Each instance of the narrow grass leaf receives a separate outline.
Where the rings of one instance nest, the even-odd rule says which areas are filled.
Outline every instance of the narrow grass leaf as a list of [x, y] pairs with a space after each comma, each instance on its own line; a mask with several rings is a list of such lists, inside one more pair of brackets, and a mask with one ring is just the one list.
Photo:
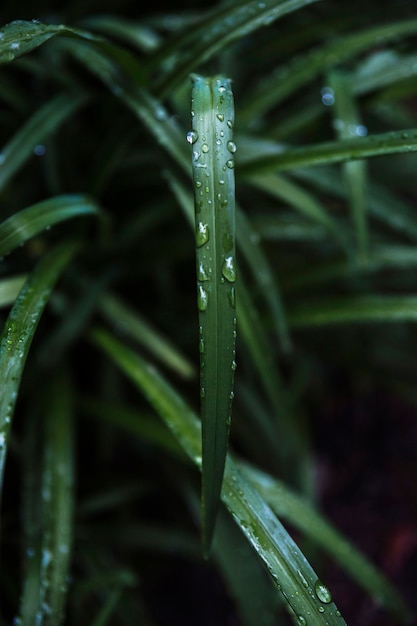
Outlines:
[[281, 150], [279, 154], [256, 157], [241, 164], [239, 169], [241, 174], [246, 176], [261, 172], [282, 171], [296, 168], [334, 163], [400, 153], [411, 153], [417, 151], [417, 128], [371, 135], [364, 137], [331, 142], [326, 142], [304, 147]]
[[42, 623], [46, 626], [59, 626], [63, 621], [68, 581], [72, 541], [74, 485], [74, 462], [71, 399], [72, 395], [70, 382], [66, 373], [61, 372], [52, 379], [48, 389], [47, 404], [45, 411], [44, 466], [41, 492], [43, 497], [43, 530], [40, 577], [41, 601], [36, 617], [42, 616]]
[[417, 296], [377, 296], [367, 295], [347, 297], [327, 301], [302, 303], [289, 310], [289, 323], [292, 328], [324, 326], [334, 324], [381, 322], [417, 322]]
[[78, 245], [73, 242], [68, 242], [53, 249], [43, 257], [38, 266], [29, 276], [18, 296], [16, 301], [6, 321], [0, 337], [0, 378], [2, 385], [0, 396], [0, 482], [2, 482], [10, 428], [20, 382], [23, 371], [32, 340], [42, 313], [47, 303], [54, 285], [60, 274], [76, 252]]
[[[369, 181], [367, 187], [368, 209], [373, 218], [388, 226], [392, 235], [393, 231], [405, 236], [413, 241], [417, 240], [417, 226], [414, 217], [414, 211], [402, 198], [386, 187], [374, 181]], [[340, 172], [331, 167], [317, 167], [312, 170], [308, 168], [301, 168], [293, 171], [292, 175], [321, 191], [345, 199], [346, 193]]]
[[87, 28], [121, 40], [124, 43], [133, 45], [141, 51], [147, 52], [151, 52], [159, 47], [161, 40], [160, 35], [148, 25], [146, 25], [123, 18], [117, 15], [96, 15], [83, 20], [82, 25]]
[[16, 275], [16, 276], [0, 279], [0, 307], [4, 307], [13, 304], [27, 277], [26, 275]]
[[157, 94], [161, 97], [165, 96], [177, 86], [193, 71], [200, 65], [207, 61], [233, 41], [246, 37], [257, 29], [272, 24], [275, 20], [319, 0], [266, 0], [262, 2], [255, 0], [233, 0], [227, 4], [223, 4], [198, 24], [186, 28], [185, 33], [182, 38], [175, 38], [174, 43], [168, 42], [167, 47], [163, 47], [153, 61], [154, 66], [162, 66], [166, 64], [169, 70], [156, 81]]
[[[238, 463], [233, 461], [229, 456], [226, 463], [222, 493], [222, 498], [234, 519], [265, 565], [276, 585], [301, 625], [324, 626], [330, 623], [334, 626], [343, 626], [345, 622], [333, 602], [330, 591], [320, 580], [296, 544], [280, 523], [272, 511], [242, 472]], [[183, 399], [175, 390], [159, 373], [136, 354], [122, 344], [110, 334], [100, 329], [94, 329], [91, 334], [92, 341], [109, 356], [145, 396], [173, 433], [190, 458], [201, 470], [201, 432], [199, 420]]]
[[78, 195], [65, 195], [56, 197], [40, 202], [14, 214], [0, 224], [0, 258], [8, 254], [31, 238], [53, 225], [65, 220], [80, 216], [98, 215], [100, 210], [93, 200], [87, 197]]
[[370, 561], [366, 558], [305, 500], [293, 492], [280, 481], [257, 469], [247, 466], [245, 471], [250, 480], [279, 517], [286, 520], [295, 528], [311, 539], [327, 553], [361, 586], [379, 603], [385, 607], [403, 622], [409, 617], [408, 612], [403, 600], [397, 591]]
[[[367, 129], [360, 121], [358, 108], [350, 89], [350, 77], [345, 73], [332, 71], [329, 75], [328, 81], [331, 97], [335, 98], [332, 110], [333, 116], [333, 125], [340, 140], [348, 139], [356, 135], [363, 136], [367, 135]], [[366, 209], [367, 197], [366, 182], [367, 184], [366, 162], [362, 160], [343, 163], [343, 171], [350, 203], [352, 220], [355, 228], [359, 261], [364, 261], [368, 253], [368, 235]]]
[[[278, 284], [271, 267], [260, 243], [259, 235], [240, 207], [235, 205], [235, 214], [236, 242], [239, 251], [245, 259], [252, 274], [256, 281], [265, 300], [268, 304], [275, 324], [276, 331], [284, 351], [291, 351], [291, 342], [286, 321], [284, 308]], [[195, 219], [192, 197], [184, 188], [177, 178], [167, 171], [166, 176], [171, 188], [184, 212], [187, 219], [194, 229]]]
[[223, 77], [209, 78], [194, 76], [192, 95], [192, 129], [187, 136], [192, 146], [193, 179], [195, 199], [196, 260], [197, 264], [197, 300], [199, 316], [200, 384], [202, 431], [202, 467], [203, 549], [208, 552], [212, 539], [219, 503], [227, 449], [233, 396], [236, 334], [236, 303], [235, 286], [236, 280], [234, 156], [236, 146], [233, 140], [234, 108], [230, 80]]
[[144, 346], [162, 363], [184, 378], [189, 379], [195, 377], [195, 369], [193, 365], [186, 356], [181, 353], [175, 346], [136, 311], [128, 306], [116, 296], [107, 294], [100, 299], [99, 308], [104, 316], [126, 335], [135, 339], [139, 344]]
[[382, 40], [386, 43], [399, 37], [405, 37], [417, 33], [417, 20], [408, 19], [403, 21], [389, 23], [355, 33], [333, 39], [322, 48], [314, 49], [305, 55], [295, 59], [290, 68], [284, 66], [271, 74], [269, 78], [262, 81], [257, 89], [251, 91], [250, 97], [242, 106], [240, 117], [242, 124], [249, 124], [251, 119], [256, 119], [262, 114], [288, 97], [303, 86], [311, 82], [319, 75], [329, 70], [336, 65], [359, 54], [369, 48], [374, 48], [376, 41]]
[[48, 136], [54, 132], [83, 105], [88, 101], [85, 94], [65, 92], [60, 94], [43, 105], [31, 116], [2, 149], [0, 157], [0, 192], [23, 164], [31, 157], [36, 146], [44, 141]]
[[249, 183], [274, 197], [284, 201], [294, 208], [302, 215], [312, 220], [314, 223], [325, 227], [346, 250], [350, 247], [345, 233], [341, 231], [339, 224], [329, 214], [317, 199], [313, 195], [285, 177], [274, 174], [259, 174], [248, 178]]

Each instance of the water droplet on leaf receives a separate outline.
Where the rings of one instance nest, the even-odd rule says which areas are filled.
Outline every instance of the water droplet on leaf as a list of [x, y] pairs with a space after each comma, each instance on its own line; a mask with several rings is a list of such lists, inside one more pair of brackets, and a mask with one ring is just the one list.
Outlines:
[[331, 603], [332, 599], [331, 593], [330, 592], [328, 588], [319, 580], [317, 580], [314, 587], [315, 591], [316, 594], [319, 600], [325, 604]]

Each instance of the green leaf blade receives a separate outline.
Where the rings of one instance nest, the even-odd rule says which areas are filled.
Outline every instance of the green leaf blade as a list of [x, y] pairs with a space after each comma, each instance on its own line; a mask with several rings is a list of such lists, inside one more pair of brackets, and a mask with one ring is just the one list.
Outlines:
[[234, 111], [233, 98], [229, 79], [222, 77], [208, 78], [193, 76], [192, 111], [193, 127], [188, 136], [193, 148], [193, 179], [195, 198], [195, 213], [198, 307], [199, 311], [200, 383], [202, 430], [202, 464], [203, 545], [207, 553], [211, 544], [220, 498], [228, 441], [234, 383], [236, 326], [235, 281], [236, 283], [234, 156], [236, 149], [233, 139]]

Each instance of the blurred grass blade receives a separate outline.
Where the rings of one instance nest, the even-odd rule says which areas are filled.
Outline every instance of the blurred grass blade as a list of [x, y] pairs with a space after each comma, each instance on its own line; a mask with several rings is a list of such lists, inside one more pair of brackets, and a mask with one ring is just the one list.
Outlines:
[[135, 339], [139, 344], [144, 346], [157, 358], [165, 365], [184, 378], [190, 379], [194, 377], [195, 373], [193, 364], [165, 337], [158, 331], [136, 311], [133, 310], [114, 295], [107, 294], [101, 298], [99, 306], [103, 315], [125, 334]]
[[384, 605], [395, 616], [403, 622], [408, 618], [408, 611], [402, 598], [384, 576], [348, 541], [308, 503], [299, 496], [288, 489], [282, 482], [259, 470], [248, 466], [244, 470], [250, 480], [273, 509], [277, 515], [286, 520], [295, 528], [311, 539], [334, 559], [360, 585], [379, 603]]
[[[360, 121], [355, 99], [351, 93], [349, 76], [341, 72], [331, 72], [328, 81], [330, 90], [329, 95], [334, 98], [333, 113], [333, 124], [340, 140], [348, 139], [356, 135], [363, 136], [367, 135], [367, 129]], [[355, 227], [359, 261], [364, 261], [368, 254], [368, 235], [366, 209], [367, 195], [366, 184], [367, 178], [365, 161], [360, 160], [344, 163], [343, 170], [351, 207], [352, 220]]]
[[296, 209], [301, 214], [310, 219], [315, 223], [325, 227], [335, 238], [341, 244], [344, 249], [348, 249], [349, 245], [346, 235], [340, 228], [339, 224], [332, 218], [316, 198], [296, 184], [282, 176], [274, 174], [261, 174], [249, 177], [248, 182], [256, 187], [285, 202]]
[[[310, 626], [325, 626], [330, 623], [334, 626], [343, 626], [345, 622], [332, 601], [330, 591], [318, 578], [314, 571], [291, 537], [282, 526], [272, 511], [240, 470], [238, 464], [228, 457], [225, 470], [222, 498], [236, 522], [263, 561], [276, 585], [300, 623]], [[186, 452], [197, 466], [201, 469], [201, 453], [200, 424], [196, 416], [182, 398], [154, 368], [150, 368], [147, 363], [107, 332], [96, 328], [91, 334], [92, 341], [108, 355], [147, 398], [150, 403], [165, 422]]]
[[[406, 204], [403, 199], [384, 186], [375, 182], [369, 182], [367, 186], [368, 206], [369, 211], [375, 219], [389, 227], [391, 231], [400, 233], [413, 241], [417, 241], [417, 226], [414, 217], [414, 210]], [[332, 194], [336, 197], [345, 199], [346, 195], [344, 186], [340, 173], [331, 167], [317, 167], [312, 170], [308, 168], [295, 170], [292, 174], [299, 179], [311, 185], [315, 188], [323, 192]]]
[[236, 280], [234, 156], [237, 147], [233, 141], [234, 112], [233, 97], [229, 79], [222, 77], [209, 78], [194, 76], [192, 95], [192, 128], [187, 137], [192, 146], [193, 179], [195, 199], [195, 220], [197, 275], [197, 301], [199, 314], [200, 384], [202, 431], [202, 472], [203, 546], [207, 554], [211, 544], [220, 497], [230, 426], [234, 381], [236, 333], [236, 307], [235, 284]]
[[0, 192], [23, 164], [31, 157], [36, 146], [44, 141], [49, 135], [55, 131], [84, 104], [88, 101], [85, 94], [65, 92], [60, 94], [49, 101], [36, 111], [16, 133], [3, 148], [0, 155]]
[[84, 19], [82, 23], [84, 27], [104, 33], [106, 35], [119, 39], [125, 43], [130, 44], [142, 51], [149, 52], [154, 51], [160, 44], [161, 39], [158, 33], [149, 26], [127, 19], [123, 18], [115, 14], [113, 15], [97, 15]]
[[27, 277], [26, 275], [16, 275], [16, 276], [0, 279], [0, 307], [10, 306], [15, 300]]
[[362, 31], [333, 39], [326, 45], [297, 58], [290, 68], [285, 66], [272, 73], [269, 78], [261, 82], [258, 88], [251, 91], [246, 103], [243, 103], [240, 119], [243, 125], [250, 123], [251, 119], [256, 119], [271, 108], [276, 106], [286, 98], [308, 83], [312, 82], [319, 75], [345, 60], [353, 57], [365, 50], [375, 46], [375, 42], [383, 39], [385, 43], [396, 38], [414, 35], [417, 31], [417, 20], [409, 19], [399, 22], [389, 23]]
[[0, 379], [2, 383], [0, 398], [0, 491], [3, 478], [4, 466], [11, 423], [20, 382], [26, 360], [34, 334], [43, 311], [47, 303], [54, 285], [60, 274], [78, 249], [78, 243], [68, 242], [54, 248], [44, 256], [35, 270], [31, 273], [19, 294], [4, 326], [0, 339]]
[[63, 622], [67, 588], [72, 541], [72, 527], [74, 478], [73, 433], [71, 402], [72, 395], [70, 382], [66, 373], [60, 373], [52, 379], [48, 388], [44, 444], [44, 466], [42, 483], [43, 511], [43, 530], [40, 577], [40, 589], [44, 591], [37, 614], [33, 617], [39, 620], [39, 613], [42, 617], [42, 623], [46, 626], [58, 626]]
[[320, 326], [335, 324], [379, 322], [417, 322], [417, 296], [378, 296], [366, 295], [340, 298], [328, 301], [301, 303], [289, 311], [289, 323], [292, 328]]
[[185, 34], [181, 39], [175, 38], [173, 43], [169, 42], [166, 47], [162, 47], [153, 61], [154, 66], [163, 66], [164, 63], [169, 68], [156, 83], [157, 94], [161, 97], [165, 96], [176, 87], [194, 70], [232, 42], [250, 34], [258, 28], [272, 24], [275, 20], [319, 0], [265, 0], [261, 2], [254, 0], [233, 0], [215, 9], [204, 21], [185, 29]]
[[61, 221], [79, 216], [98, 215], [100, 210], [93, 200], [85, 196], [73, 195], [55, 197], [38, 203], [14, 214], [0, 224], [0, 258], [17, 248], [31, 238], [44, 230]]
[[322, 143], [304, 147], [282, 150], [277, 154], [256, 157], [243, 163], [239, 167], [240, 173], [246, 176], [261, 172], [280, 171], [303, 167], [344, 162], [344, 161], [402, 153], [409, 153], [417, 151], [417, 129], [410, 129], [402, 131], [396, 131], [372, 135], [355, 139], [347, 139], [339, 141]]

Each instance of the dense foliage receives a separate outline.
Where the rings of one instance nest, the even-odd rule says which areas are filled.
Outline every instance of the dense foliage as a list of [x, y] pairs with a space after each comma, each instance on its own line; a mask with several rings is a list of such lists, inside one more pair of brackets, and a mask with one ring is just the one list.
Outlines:
[[[0, 37], [0, 434], [1, 522], [0, 625], [202, 624], [255, 626], [293, 623], [303, 626], [356, 623], [348, 596], [364, 598], [369, 625], [407, 623], [415, 597], [389, 580], [389, 568], [379, 568], [322, 513], [322, 481], [318, 459], [321, 441], [340, 450], [353, 459], [358, 441], [344, 440], [333, 417], [326, 437], [326, 416], [338, 397], [393, 397], [410, 412], [415, 402], [417, 220], [414, 215], [417, 138], [417, 22], [412, 2], [304, 0], [228, 0], [210, 3], [185, 1], [148, 6], [111, 0], [58, 3], [40, 1], [2, 7]], [[206, 199], [204, 177], [222, 177], [223, 161], [198, 159], [221, 143], [227, 116], [214, 100], [207, 116], [213, 135], [198, 142], [191, 110], [191, 76], [222, 76], [221, 89], [232, 87], [236, 114], [227, 131], [228, 171], [226, 200], [222, 197], [222, 179], [211, 190], [217, 212], [228, 205], [230, 222], [210, 221], [210, 229], [230, 256], [213, 259], [201, 249], [207, 239], [199, 210], [210, 219], [211, 200], [200, 206], [199, 193]], [[229, 415], [218, 409], [223, 391], [234, 404], [220, 506], [216, 520], [216, 490], [221, 484]], [[202, 526], [217, 522], [209, 558], [203, 557]], [[416, 435], [394, 422], [389, 435], [396, 446]], [[412, 521], [410, 534], [399, 536], [396, 555], [417, 540]], [[345, 594], [331, 587], [331, 573], [336, 570], [348, 581]], [[212, 502], [201, 510], [201, 469]], [[378, 481], [389, 471], [388, 451], [382, 451]], [[214, 314], [201, 299], [207, 280], [209, 297], [218, 303]], [[205, 436], [202, 462], [200, 408]], [[371, 436], [368, 447], [378, 449], [378, 435]], [[358, 519], [359, 534], [370, 530]], [[354, 518], [356, 504], [345, 503]], [[399, 483], [398, 494], [412, 493]], [[408, 509], [416, 513], [415, 494]], [[234, 340], [224, 349], [227, 333]], [[354, 465], [346, 461], [345, 477]]]

